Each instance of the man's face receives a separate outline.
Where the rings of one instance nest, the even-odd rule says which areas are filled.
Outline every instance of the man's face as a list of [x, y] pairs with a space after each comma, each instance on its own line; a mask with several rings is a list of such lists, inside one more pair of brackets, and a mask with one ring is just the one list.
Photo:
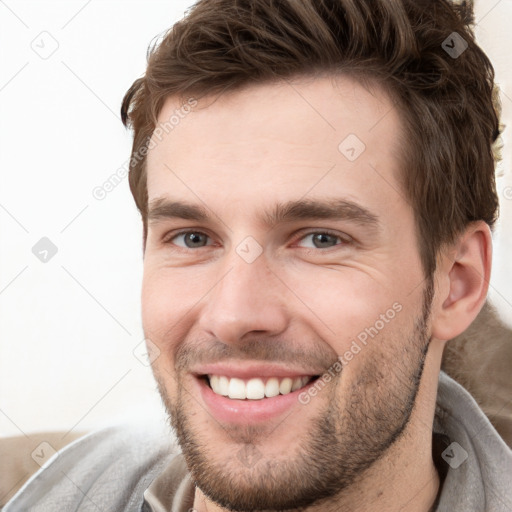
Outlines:
[[[146, 338], [160, 350], [152, 368], [195, 481], [206, 496], [234, 510], [299, 508], [343, 491], [398, 440], [410, 417], [428, 343], [428, 299], [424, 299], [426, 286], [417, 249], [413, 213], [398, 183], [401, 123], [394, 106], [378, 88], [370, 92], [349, 78], [323, 79], [252, 87], [202, 101], [165, 136], [154, 139], [148, 158], [149, 227], [144, 261], [143, 322]], [[181, 105], [170, 97], [161, 112], [160, 121], [165, 123]]]

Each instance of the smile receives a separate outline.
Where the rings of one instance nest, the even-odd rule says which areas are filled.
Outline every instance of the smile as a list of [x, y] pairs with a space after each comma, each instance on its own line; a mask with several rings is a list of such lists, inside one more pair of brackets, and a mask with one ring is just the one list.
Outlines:
[[215, 394], [237, 400], [260, 400], [266, 398], [272, 398], [281, 395], [286, 395], [302, 388], [316, 378], [315, 376], [288, 377], [280, 378], [276, 377], [264, 378], [253, 378], [246, 380], [238, 378], [219, 375], [207, 375], [207, 379], [210, 387]]
[[276, 363], [249, 361], [230, 361], [204, 364], [192, 368], [188, 375], [193, 378], [187, 381], [192, 385], [189, 389], [192, 396], [197, 393], [198, 401], [203, 403], [210, 416], [223, 425], [241, 425], [245, 426], [265, 423], [289, 415], [294, 411], [299, 415], [304, 406], [299, 399], [300, 394], [313, 385], [324, 370], [320, 368], [294, 366]]

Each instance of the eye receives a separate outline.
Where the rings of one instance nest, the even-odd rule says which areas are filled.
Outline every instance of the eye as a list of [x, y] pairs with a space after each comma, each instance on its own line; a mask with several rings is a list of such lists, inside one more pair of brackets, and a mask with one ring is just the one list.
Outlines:
[[[326, 249], [350, 243], [350, 240], [344, 238], [338, 234], [325, 231], [318, 231], [305, 234], [299, 240], [298, 245], [307, 249]], [[210, 238], [207, 234], [197, 231], [183, 231], [164, 238], [164, 243], [172, 244], [185, 249], [194, 249], [208, 246], [213, 244]]]
[[343, 239], [340, 235], [329, 232], [323, 231], [319, 231], [315, 232], [312, 232], [305, 235], [300, 238], [299, 242], [309, 241], [309, 243], [301, 246], [307, 248], [320, 249], [324, 249], [337, 246], [338, 245], [344, 245], [349, 243], [349, 240]]
[[210, 239], [205, 233], [194, 231], [184, 231], [179, 233], [175, 234], [170, 237], [166, 238], [165, 243], [172, 243], [180, 247], [188, 249], [200, 248], [209, 245], [213, 245], [206, 242]]

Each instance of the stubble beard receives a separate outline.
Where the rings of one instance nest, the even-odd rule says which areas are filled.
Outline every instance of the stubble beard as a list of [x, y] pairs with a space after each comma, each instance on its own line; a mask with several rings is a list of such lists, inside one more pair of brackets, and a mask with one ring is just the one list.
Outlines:
[[[187, 405], [192, 399], [177, 375], [178, 389], [175, 401], [169, 398], [162, 380], [155, 375], [159, 391], [194, 481], [204, 495], [224, 508], [234, 512], [276, 511], [296, 511], [315, 505], [326, 511], [329, 502], [338, 499], [400, 438], [410, 419], [419, 387], [430, 340], [427, 329], [432, 299], [432, 283], [428, 282], [424, 292], [422, 314], [416, 319], [412, 333], [405, 337], [398, 346], [383, 338], [378, 342], [393, 348], [393, 354], [387, 354], [384, 361], [380, 351], [365, 363], [365, 371], [345, 390], [343, 408], [339, 402], [342, 371], [318, 395], [329, 394], [323, 413], [311, 420], [307, 436], [303, 436], [292, 453], [278, 459], [265, 457], [265, 441], [269, 435], [268, 426], [260, 429], [255, 427], [237, 428], [231, 431], [229, 452], [215, 453], [216, 447], [208, 445], [204, 435], [195, 425]], [[244, 451], [255, 455], [253, 464], [244, 459]], [[214, 428], [221, 429], [224, 435], [227, 431], [211, 420]], [[335, 510], [341, 510], [339, 502]]]

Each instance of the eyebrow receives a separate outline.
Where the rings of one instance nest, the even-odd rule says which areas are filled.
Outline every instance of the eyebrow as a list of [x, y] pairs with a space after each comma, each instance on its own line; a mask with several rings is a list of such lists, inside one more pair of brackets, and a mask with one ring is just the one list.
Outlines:
[[209, 219], [209, 216], [206, 209], [195, 205], [179, 201], [175, 201], [164, 198], [157, 198], [149, 203], [148, 212], [148, 221], [153, 222], [164, 219], [178, 218], [181, 219], [199, 221], [205, 221]]
[[[304, 199], [285, 202], [276, 204], [271, 211], [264, 212], [260, 221], [267, 227], [272, 227], [278, 224], [300, 220], [346, 220], [378, 231], [380, 227], [378, 216], [366, 208], [348, 199], [337, 198], [322, 200]], [[203, 222], [210, 220], [211, 216], [206, 208], [194, 204], [166, 198], [156, 198], [149, 203], [148, 214], [149, 222], [154, 223], [160, 220], [173, 218]]]

